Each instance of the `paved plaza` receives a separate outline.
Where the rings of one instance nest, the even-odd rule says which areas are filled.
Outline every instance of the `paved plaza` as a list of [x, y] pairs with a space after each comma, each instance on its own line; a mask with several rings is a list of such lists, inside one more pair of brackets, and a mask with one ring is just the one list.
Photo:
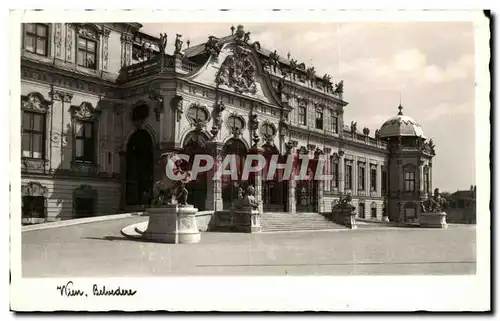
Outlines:
[[130, 240], [121, 235], [120, 230], [125, 226], [147, 220], [144, 216], [39, 230], [22, 232], [22, 261], [24, 277], [153, 276], [188, 275], [255, 275], [259, 276], [294, 275], [343, 275], [474, 274], [476, 269], [476, 226], [450, 225], [448, 230], [408, 228], [361, 228], [357, 230], [266, 233], [256, 234], [221, 233], [203, 233], [200, 244], [165, 244]]

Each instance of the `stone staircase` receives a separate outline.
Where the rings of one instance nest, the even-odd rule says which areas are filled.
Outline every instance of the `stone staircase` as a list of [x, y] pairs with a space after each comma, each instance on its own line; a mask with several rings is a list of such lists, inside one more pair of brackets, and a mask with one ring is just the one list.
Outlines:
[[294, 214], [282, 212], [281, 213], [275, 212], [264, 212], [261, 217], [262, 232], [283, 231], [324, 230], [341, 229], [346, 229], [346, 227], [337, 224], [327, 219], [322, 215], [318, 213], [296, 213]]

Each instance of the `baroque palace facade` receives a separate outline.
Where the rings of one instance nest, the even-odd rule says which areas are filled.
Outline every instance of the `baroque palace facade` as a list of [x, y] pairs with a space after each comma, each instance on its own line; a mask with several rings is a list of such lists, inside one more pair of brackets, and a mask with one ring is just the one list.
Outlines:
[[[342, 195], [351, 194], [359, 218], [380, 220], [386, 217], [394, 221], [410, 221], [418, 217], [420, 200], [431, 192], [433, 144], [424, 137], [421, 127], [411, 118], [403, 115], [401, 105], [398, 113], [371, 134], [368, 128], [359, 130], [355, 122], [345, 123], [343, 116], [347, 103], [343, 98], [343, 81], [334, 83], [329, 75], [317, 76], [314, 68], [265, 48], [240, 26], [231, 28], [226, 38], [209, 37], [205, 43], [194, 46], [184, 45], [181, 34], [172, 39], [163, 34], [158, 38], [140, 32], [141, 25], [137, 23], [35, 23], [22, 25], [21, 72], [21, 163], [23, 224], [134, 211], [143, 208], [151, 199], [153, 183], [162, 178], [164, 170], [159, 160], [164, 152], [180, 152], [192, 155], [209, 154], [219, 159], [228, 154], [237, 155], [240, 176], [242, 160], [250, 153], [260, 153], [267, 157], [278, 154], [281, 160], [288, 155], [308, 155], [311, 171], [320, 159], [325, 160], [326, 172], [333, 177], [328, 181], [297, 180], [283, 181], [279, 171], [271, 181], [263, 181], [260, 175], [252, 179], [262, 211], [309, 212], [328, 212]], [[227, 208], [236, 196], [239, 187], [249, 183], [225, 177], [213, 180], [214, 169], [189, 184], [189, 202], [201, 210], [215, 211]], [[169, 41], [174, 48], [174, 54], [167, 54], [165, 50]]]

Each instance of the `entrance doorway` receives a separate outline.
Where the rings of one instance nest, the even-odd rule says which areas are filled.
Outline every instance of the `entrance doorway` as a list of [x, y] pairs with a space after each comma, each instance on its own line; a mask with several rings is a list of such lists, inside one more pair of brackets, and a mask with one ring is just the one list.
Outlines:
[[[315, 170], [317, 161], [311, 158], [308, 163], [308, 170], [307, 177], [310, 179], [296, 180], [296, 212], [318, 212], [318, 181], [314, 180], [315, 174]], [[302, 168], [301, 167], [300, 161], [298, 168]]]
[[273, 177], [267, 177], [270, 170], [271, 161], [275, 158], [277, 162], [281, 162], [282, 159], [276, 146], [264, 145], [263, 147], [264, 151], [263, 155], [266, 160], [266, 165], [262, 172], [262, 192], [263, 210], [270, 212], [279, 212], [286, 211], [286, 207], [288, 200], [288, 192], [286, 182], [283, 178], [284, 173], [284, 169], [276, 169], [275, 173]]
[[222, 175], [221, 179], [222, 187], [223, 208], [228, 209], [230, 208], [234, 200], [238, 198], [238, 194], [240, 187], [245, 191], [248, 185], [252, 184], [252, 178], [248, 181], [242, 181], [242, 177], [243, 169], [248, 151], [244, 143], [238, 139], [231, 138], [227, 141], [222, 150], [223, 158], [229, 155], [235, 156], [236, 162], [236, 177], [229, 175]]
[[[207, 171], [202, 173], [198, 173], [196, 179], [186, 184], [186, 188], [188, 191], [188, 197], [187, 202], [192, 205], [200, 211], [206, 210], [207, 184]], [[206, 144], [208, 139], [203, 133], [192, 132], [188, 134], [185, 140], [183, 148], [183, 153], [189, 156], [189, 162], [186, 164], [187, 170], [191, 170], [195, 155], [203, 155], [207, 154]], [[205, 166], [205, 160], [202, 160], [201, 166]]]
[[138, 129], [130, 138], [127, 144], [126, 157], [126, 205], [144, 205], [149, 204], [152, 198], [152, 191], [154, 176], [154, 159], [153, 142], [148, 132], [142, 129]]

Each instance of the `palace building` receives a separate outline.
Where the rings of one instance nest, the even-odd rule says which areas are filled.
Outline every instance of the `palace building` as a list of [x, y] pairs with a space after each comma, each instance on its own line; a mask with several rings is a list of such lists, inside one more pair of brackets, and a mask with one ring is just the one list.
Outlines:
[[[162, 153], [208, 154], [218, 159], [226, 155], [235, 155], [240, 166], [247, 155], [257, 153], [267, 158], [277, 154], [281, 160], [290, 155], [307, 155], [310, 159], [309, 165], [312, 172], [320, 159], [326, 162], [325, 172], [333, 176], [328, 180], [281, 180], [282, 172], [278, 171], [273, 180], [264, 180], [257, 174], [250, 182], [225, 176], [213, 180], [214, 170], [204, 173], [188, 185], [189, 201], [201, 211], [216, 211], [228, 208], [237, 195], [239, 187], [254, 184], [262, 212], [328, 212], [342, 195], [351, 194], [359, 218], [381, 220], [386, 217], [392, 221], [413, 221], [420, 214], [420, 202], [432, 189], [432, 159], [435, 154], [432, 140], [428, 141], [418, 123], [395, 108], [395, 115], [373, 132], [367, 128], [359, 129], [356, 122], [344, 120], [344, 109], [349, 107], [343, 96], [343, 81], [334, 81], [330, 75], [318, 76], [313, 66], [308, 66], [261, 44], [240, 26], [228, 28], [228, 35], [220, 38], [211, 35], [204, 43], [192, 46], [180, 36], [162, 34], [157, 38], [141, 32], [140, 23], [33, 23], [22, 25], [21, 72], [21, 144], [22, 212], [24, 224], [136, 211], [150, 203], [154, 181], [161, 180], [165, 170], [159, 160]], [[174, 47], [173, 54], [166, 54], [166, 46]]]

